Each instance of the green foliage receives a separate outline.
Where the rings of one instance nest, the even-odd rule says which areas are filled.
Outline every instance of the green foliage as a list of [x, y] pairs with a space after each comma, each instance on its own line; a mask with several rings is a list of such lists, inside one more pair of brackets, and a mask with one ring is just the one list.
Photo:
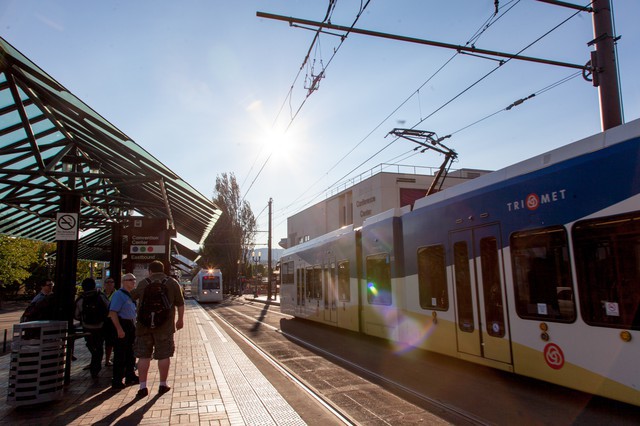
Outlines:
[[205, 241], [202, 253], [202, 257], [199, 263], [202, 268], [215, 267], [220, 268], [227, 283], [233, 283], [240, 272], [239, 265], [247, 265], [246, 254], [254, 242], [256, 231], [256, 220], [247, 201], [242, 200], [240, 190], [233, 173], [229, 174], [224, 173], [216, 178], [214, 202], [221, 208], [222, 214], [211, 232]]
[[[4, 235], [0, 235], [0, 290], [4, 296], [15, 296], [23, 285], [28, 290], [36, 286], [36, 282], [46, 277], [46, 271], [45, 254], [47, 249], [51, 249], [54, 245], [36, 241], [19, 238], [15, 238]], [[43, 270], [45, 275], [41, 277]]]
[[81, 282], [86, 278], [92, 277], [91, 276], [91, 263], [90, 261], [82, 260], [78, 260], [77, 265], [76, 280], [79, 284]]

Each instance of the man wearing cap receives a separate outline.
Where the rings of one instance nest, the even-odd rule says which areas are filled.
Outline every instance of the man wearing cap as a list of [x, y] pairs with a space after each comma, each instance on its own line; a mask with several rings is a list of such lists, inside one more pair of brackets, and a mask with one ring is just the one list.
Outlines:
[[113, 294], [111, 299], [109, 317], [111, 319], [116, 330], [117, 336], [114, 346], [113, 376], [112, 381], [112, 389], [117, 391], [131, 385], [138, 384], [139, 380], [134, 371], [135, 359], [133, 348], [135, 337], [135, 329], [136, 307], [130, 293], [136, 285], [136, 278], [133, 274], [129, 273], [123, 276], [121, 280], [122, 287]]

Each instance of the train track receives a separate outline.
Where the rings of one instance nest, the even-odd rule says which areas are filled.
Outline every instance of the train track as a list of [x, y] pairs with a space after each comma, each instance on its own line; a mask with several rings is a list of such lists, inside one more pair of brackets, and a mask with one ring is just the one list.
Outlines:
[[[339, 356], [294, 334], [284, 331], [274, 323], [273, 317], [291, 319], [292, 317], [276, 312], [265, 311], [264, 305], [259, 306], [246, 302], [241, 309], [261, 310], [258, 320], [255, 314], [244, 312], [228, 303], [209, 310], [210, 314], [224, 325], [249, 347], [270, 363], [276, 369], [288, 377], [306, 393], [320, 403], [343, 424], [359, 424], [365, 421], [362, 408], [366, 409], [366, 424], [396, 424], [420, 422], [426, 421], [432, 424], [486, 425], [491, 423], [465, 411], [427, 396], [344, 357]], [[284, 352], [289, 353], [290, 349], [268, 350], [275, 344], [262, 342], [255, 334], [256, 322], [260, 324], [261, 330], [277, 333], [280, 337], [278, 345], [288, 345], [296, 351], [304, 351], [296, 357], [323, 358], [325, 362], [299, 363], [290, 361], [291, 356], [278, 355]], [[323, 378], [328, 367], [334, 369], [330, 376], [345, 378], [348, 374], [360, 377], [353, 382], [360, 390], [351, 392], [350, 397], [346, 399], [332, 388], [327, 392], [320, 389], [327, 388]], [[382, 399], [392, 401], [395, 411], [389, 413], [384, 404], [379, 406]], [[309, 374], [309, 364], [316, 364], [318, 374]], [[354, 402], [354, 395], [358, 395], [363, 399]], [[239, 324], [238, 318], [243, 319], [248, 322]], [[247, 330], [246, 323], [251, 324], [251, 328]], [[402, 411], [404, 415], [398, 415], [397, 411]]]

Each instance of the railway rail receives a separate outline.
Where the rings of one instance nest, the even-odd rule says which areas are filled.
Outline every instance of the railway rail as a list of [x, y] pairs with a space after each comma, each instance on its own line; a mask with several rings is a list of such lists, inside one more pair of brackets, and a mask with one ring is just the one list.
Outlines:
[[579, 423], [637, 425], [638, 412], [637, 407], [535, 380], [475, 365], [424, 351], [400, 353], [388, 342], [355, 333], [341, 331], [280, 313], [278, 307], [234, 299], [219, 305], [204, 305], [210, 314], [236, 337], [242, 347], [268, 358], [271, 365], [295, 383], [307, 388], [306, 392], [336, 413], [336, 424], [409, 424], [424, 422], [432, 424], [544, 424], [568, 425]]

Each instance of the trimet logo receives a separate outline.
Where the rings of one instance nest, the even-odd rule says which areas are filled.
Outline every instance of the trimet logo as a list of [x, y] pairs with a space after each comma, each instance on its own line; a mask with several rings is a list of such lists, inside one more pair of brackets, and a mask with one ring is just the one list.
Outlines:
[[565, 199], [566, 189], [559, 190], [541, 194], [531, 193], [523, 200], [518, 200], [506, 203], [509, 212], [518, 210], [527, 209], [531, 211], [535, 211], [542, 205], [556, 202]]

